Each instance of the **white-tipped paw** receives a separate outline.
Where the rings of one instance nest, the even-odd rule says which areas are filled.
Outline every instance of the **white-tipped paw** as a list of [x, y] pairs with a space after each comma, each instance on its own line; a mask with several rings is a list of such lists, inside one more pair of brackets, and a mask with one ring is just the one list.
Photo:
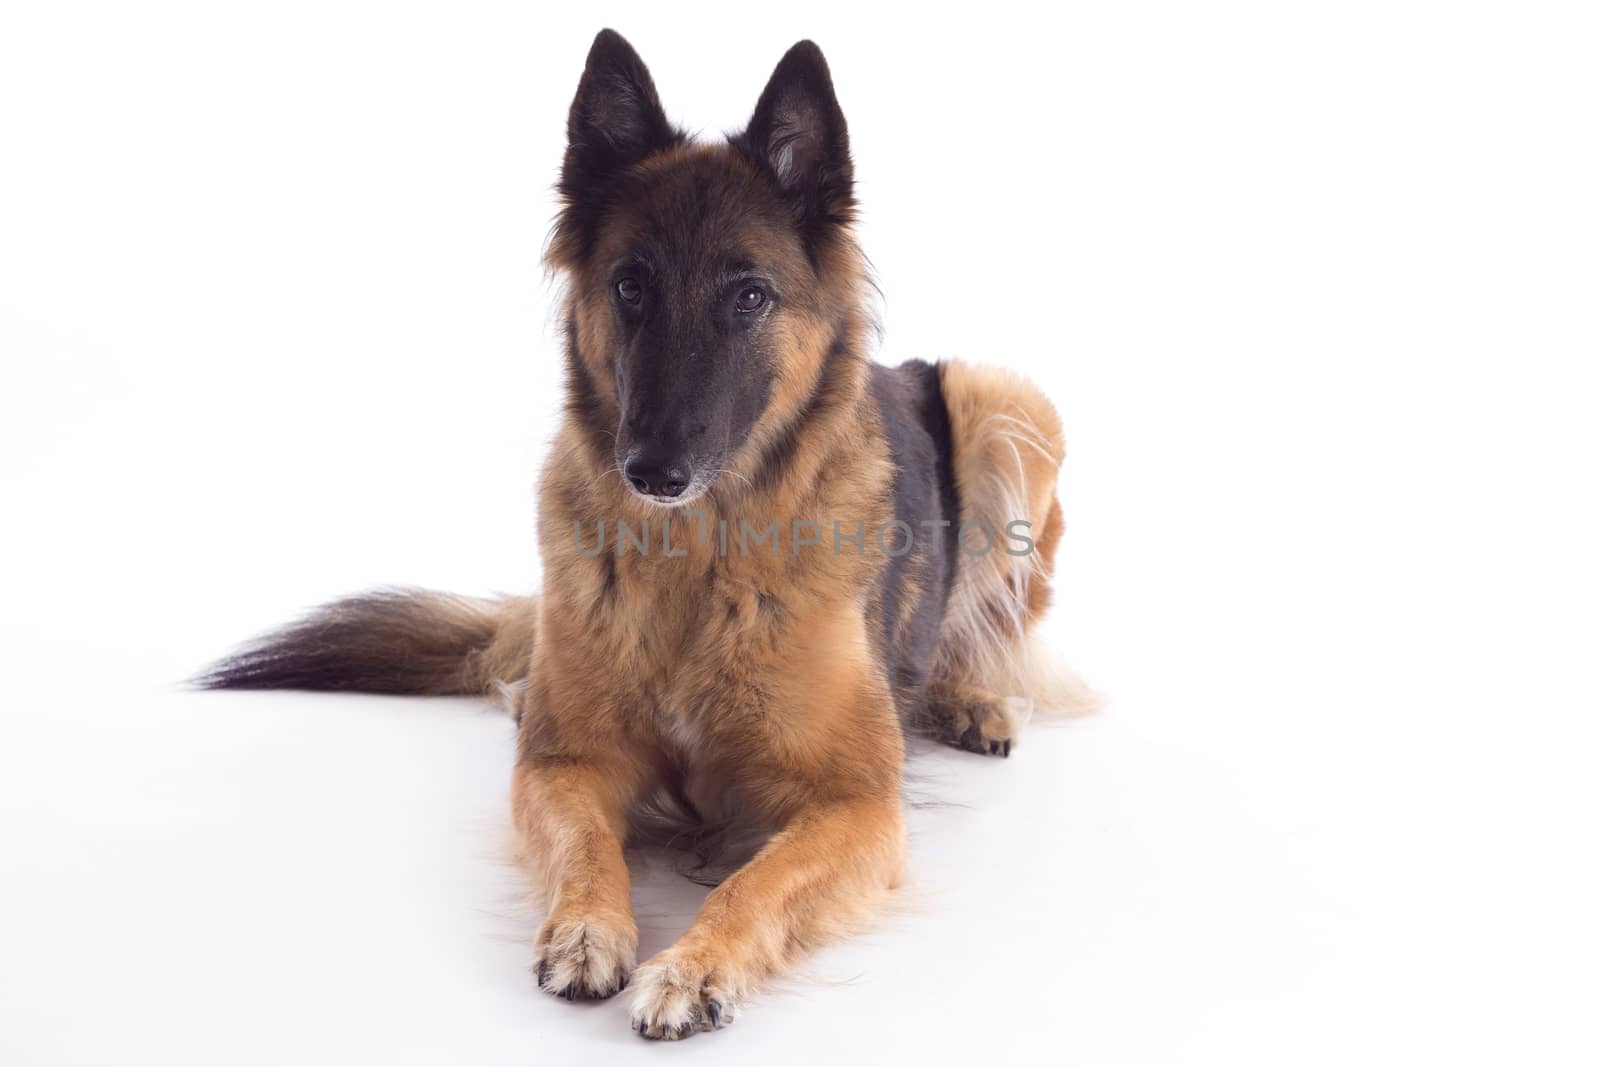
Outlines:
[[568, 1000], [606, 998], [626, 987], [636, 962], [637, 934], [631, 923], [595, 917], [583, 918], [552, 918], [543, 923], [536, 941], [534, 969], [540, 989]]
[[719, 1029], [733, 1023], [737, 1008], [734, 991], [719, 979], [715, 968], [696, 963], [690, 958], [676, 957], [668, 950], [644, 964], [634, 975], [630, 1026], [643, 1037], [659, 1040], [678, 1040], [702, 1031]]

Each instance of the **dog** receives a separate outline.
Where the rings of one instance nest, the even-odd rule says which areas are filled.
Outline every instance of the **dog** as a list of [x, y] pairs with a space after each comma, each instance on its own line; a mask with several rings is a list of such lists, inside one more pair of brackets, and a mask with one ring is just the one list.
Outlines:
[[[632, 983], [631, 1027], [646, 1038], [676, 1039], [729, 1025], [742, 1001], [813, 946], [868, 916], [902, 878], [907, 852], [901, 781], [908, 734], [924, 735], [979, 754], [1008, 757], [1033, 706], [1087, 711], [1095, 698], [1035, 641], [1064, 520], [1056, 492], [1063, 428], [1048, 399], [1017, 374], [955, 362], [873, 363], [873, 283], [851, 228], [857, 215], [847, 129], [822, 51], [805, 40], [780, 60], [745, 130], [719, 143], [696, 143], [668, 121], [645, 63], [617, 32], [596, 36], [571, 108], [548, 263], [564, 281], [565, 411], [539, 490], [540, 595], [491, 601], [391, 588], [335, 602], [219, 662], [198, 680], [204, 686], [506, 696], [519, 722], [511, 811], [521, 856], [548, 909], [536, 938], [534, 969], [541, 990], [568, 998], [607, 998]], [[638, 967], [624, 843], [659, 811], [702, 826], [748, 825], [765, 835], [759, 849], [710, 893], [690, 929], [673, 945]]]

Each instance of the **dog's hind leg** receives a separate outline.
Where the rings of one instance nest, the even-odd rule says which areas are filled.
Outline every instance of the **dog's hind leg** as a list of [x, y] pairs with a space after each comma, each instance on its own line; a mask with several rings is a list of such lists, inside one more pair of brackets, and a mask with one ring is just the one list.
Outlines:
[[[1000, 369], [950, 362], [940, 364], [941, 390], [948, 410], [961, 528], [987, 532], [987, 546], [979, 533], [977, 551], [964, 541], [940, 636], [933, 677], [995, 698], [1014, 698], [1044, 714], [1075, 714], [1094, 710], [1099, 700], [1041, 641], [1037, 626], [1050, 603], [1053, 562], [1064, 528], [1062, 510], [1056, 496], [1056, 482], [1065, 447], [1060, 419], [1044, 394], [1020, 375]], [[1004, 738], [979, 731], [973, 740], [998, 741], [1004, 752]], [[959, 699], [953, 721], [962, 724]], [[1002, 730], [1003, 716], [991, 729]], [[971, 722], [960, 725], [963, 736]]]
[[958, 683], [933, 682], [927, 691], [923, 711], [916, 724], [920, 731], [933, 739], [971, 752], [1009, 757], [1021, 729], [1032, 716], [1032, 703], [1026, 697], [997, 695], [975, 687]]

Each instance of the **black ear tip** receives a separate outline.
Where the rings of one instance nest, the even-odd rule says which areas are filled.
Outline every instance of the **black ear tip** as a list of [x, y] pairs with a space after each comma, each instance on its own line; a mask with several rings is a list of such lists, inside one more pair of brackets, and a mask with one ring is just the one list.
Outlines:
[[811, 39], [803, 39], [791, 47], [780, 62], [780, 67], [791, 68], [804, 68], [819, 69], [822, 73], [827, 74], [827, 62], [820, 47]]
[[610, 28], [604, 28], [597, 33], [591, 46], [589, 57], [591, 63], [597, 59], [624, 57], [633, 57], [637, 54], [630, 44], [620, 33]]

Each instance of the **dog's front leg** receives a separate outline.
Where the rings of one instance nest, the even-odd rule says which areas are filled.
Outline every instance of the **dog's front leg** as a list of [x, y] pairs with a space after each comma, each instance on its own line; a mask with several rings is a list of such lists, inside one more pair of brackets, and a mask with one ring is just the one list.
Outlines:
[[787, 968], [793, 957], [867, 913], [878, 898], [899, 881], [904, 860], [905, 836], [898, 790], [889, 794], [821, 803], [801, 809], [751, 861], [710, 894], [693, 926], [671, 947], [646, 962], [635, 974], [631, 1026], [645, 1037], [676, 1039], [729, 1023], [738, 1004], [760, 981]]
[[631, 909], [629, 877], [622, 850], [629, 805], [636, 789], [636, 776], [617, 760], [541, 756], [525, 753], [516, 769], [512, 793], [513, 815], [525, 863], [534, 881], [544, 890], [549, 915], [537, 934], [534, 965], [541, 989], [566, 998], [606, 998], [624, 988], [636, 962], [637, 932]]

